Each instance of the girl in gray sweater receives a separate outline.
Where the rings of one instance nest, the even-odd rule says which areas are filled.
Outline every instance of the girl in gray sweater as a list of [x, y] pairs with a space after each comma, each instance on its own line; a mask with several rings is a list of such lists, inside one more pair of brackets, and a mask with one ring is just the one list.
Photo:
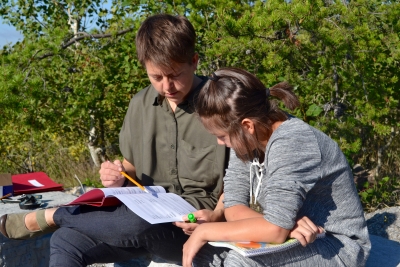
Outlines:
[[[246, 258], [230, 250], [222, 264], [226, 266], [364, 266], [370, 250], [370, 242], [361, 204], [354, 184], [351, 170], [345, 157], [336, 143], [325, 134], [302, 121], [286, 114], [270, 99], [270, 95], [282, 100], [287, 108], [292, 110], [300, 104], [288, 83], [280, 83], [268, 89], [253, 75], [244, 70], [232, 68], [224, 68], [215, 72], [199, 94], [196, 109], [202, 122], [209, 131], [217, 137], [219, 144], [234, 148], [224, 180], [224, 201], [226, 222], [210, 223], [199, 225], [184, 246], [183, 266], [188, 267], [199, 258], [210, 249], [206, 246], [198, 252], [207, 241], [253, 241], [283, 243], [290, 235], [290, 231], [295, 225], [297, 219], [306, 216], [317, 225], [322, 226], [326, 232], [326, 237], [319, 239], [305, 247], [299, 246], [281, 252]], [[264, 213], [260, 214], [248, 207], [252, 200], [261, 206]]]

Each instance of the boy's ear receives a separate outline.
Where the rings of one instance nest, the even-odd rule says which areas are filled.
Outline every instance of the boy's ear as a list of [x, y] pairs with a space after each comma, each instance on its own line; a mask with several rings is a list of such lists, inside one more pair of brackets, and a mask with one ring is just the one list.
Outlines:
[[246, 118], [242, 120], [241, 124], [244, 130], [248, 131], [249, 133], [253, 135], [255, 131], [255, 126], [253, 121], [247, 118]]
[[199, 57], [198, 53], [195, 53], [192, 59], [192, 63], [197, 69], [198, 60], [199, 62]]

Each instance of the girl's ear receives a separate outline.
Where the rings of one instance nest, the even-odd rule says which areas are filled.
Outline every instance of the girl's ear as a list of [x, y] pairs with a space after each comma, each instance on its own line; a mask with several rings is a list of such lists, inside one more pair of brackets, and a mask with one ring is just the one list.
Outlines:
[[249, 133], [253, 135], [255, 132], [255, 126], [253, 121], [247, 118], [246, 118], [242, 120], [241, 124], [244, 130], [249, 132]]

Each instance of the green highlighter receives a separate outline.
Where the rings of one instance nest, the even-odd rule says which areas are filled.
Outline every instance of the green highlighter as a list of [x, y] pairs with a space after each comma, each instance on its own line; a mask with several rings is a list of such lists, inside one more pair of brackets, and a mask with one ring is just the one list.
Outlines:
[[188, 216], [188, 218], [191, 223], [195, 223], [197, 220], [193, 213], [189, 213]]

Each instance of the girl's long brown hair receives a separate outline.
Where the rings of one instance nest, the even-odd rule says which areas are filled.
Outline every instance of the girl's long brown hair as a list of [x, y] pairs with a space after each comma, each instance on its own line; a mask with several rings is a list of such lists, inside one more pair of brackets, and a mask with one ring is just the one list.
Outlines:
[[202, 122], [207, 129], [211, 130], [216, 128], [228, 132], [232, 147], [235, 151], [238, 157], [244, 161], [250, 160], [263, 154], [265, 149], [257, 139], [257, 137], [250, 134], [244, 130], [241, 123], [243, 119], [247, 118], [252, 120], [257, 128], [269, 138], [272, 133], [272, 125], [278, 121], [283, 121], [287, 119], [287, 114], [277, 107], [276, 101], [270, 101], [267, 91], [273, 96], [283, 101], [286, 107], [293, 111], [299, 105], [299, 101], [297, 97], [293, 92], [293, 88], [288, 82], [282, 82], [273, 86], [268, 90], [259, 79], [252, 74], [244, 70], [236, 68], [221, 68], [213, 73], [211, 79], [207, 82], [199, 93], [195, 108]]

